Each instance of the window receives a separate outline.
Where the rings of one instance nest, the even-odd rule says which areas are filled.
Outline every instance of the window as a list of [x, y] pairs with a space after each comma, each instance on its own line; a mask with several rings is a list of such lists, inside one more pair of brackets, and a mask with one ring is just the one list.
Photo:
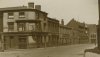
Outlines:
[[44, 13], [44, 21], [46, 21], [46, 15]]
[[10, 36], [10, 39], [13, 39], [14, 37], [15, 36]]
[[8, 22], [8, 31], [13, 31], [14, 29], [14, 22]]
[[14, 17], [14, 13], [13, 12], [9, 12], [8, 14], [8, 18], [11, 19], [15, 18]]
[[46, 23], [44, 23], [44, 30], [46, 30]]
[[29, 30], [31, 31], [35, 31], [35, 24], [34, 23], [30, 23], [29, 26]]
[[39, 19], [39, 13], [36, 13], [36, 19]]
[[20, 18], [24, 18], [25, 16], [25, 12], [19, 12], [19, 16]]
[[18, 31], [25, 31], [25, 23], [18, 23]]

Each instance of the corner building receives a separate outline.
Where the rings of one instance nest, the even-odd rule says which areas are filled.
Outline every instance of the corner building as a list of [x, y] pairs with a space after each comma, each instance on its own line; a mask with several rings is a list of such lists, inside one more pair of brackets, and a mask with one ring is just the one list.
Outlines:
[[1, 8], [0, 11], [0, 27], [1, 31], [0, 29], [1, 37], [1, 43], [2, 49], [23, 49], [35, 47], [46, 47], [46, 45], [48, 41], [47, 37], [48, 38], [47, 26], [48, 28], [47, 23], [47, 15], [49, 15], [45, 12], [41, 11], [41, 6], [39, 5], [34, 7], [34, 3], [28, 3], [28, 7], [26, 6], [17, 7]]

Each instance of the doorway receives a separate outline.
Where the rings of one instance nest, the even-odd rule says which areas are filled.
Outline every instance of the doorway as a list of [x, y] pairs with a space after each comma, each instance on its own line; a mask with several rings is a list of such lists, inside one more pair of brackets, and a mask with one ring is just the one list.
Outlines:
[[20, 36], [19, 39], [19, 49], [26, 49], [27, 47], [27, 37], [25, 36]]

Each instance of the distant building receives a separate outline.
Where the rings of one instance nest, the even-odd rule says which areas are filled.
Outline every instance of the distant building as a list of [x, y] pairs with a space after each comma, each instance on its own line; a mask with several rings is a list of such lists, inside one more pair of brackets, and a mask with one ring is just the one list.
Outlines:
[[[28, 8], [27, 6], [15, 7], [4, 8], [0, 8], [0, 28], [1, 38], [2, 48], [7, 49], [17, 49], [15, 48], [23, 49], [33, 47], [45, 47], [47, 43], [48, 39], [48, 31], [46, 30], [48, 30], [47, 26], [48, 28], [47, 21], [48, 23], [47, 18], [48, 13], [41, 11], [41, 6], [36, 6], [34, 9], [34, 3], [28, 3]], [[33, 44], [34, 42], [34, 46]], [[33, 45], [30, 45], [31, 44]]]
[[89, 40], [90, 43], [97, 43], [97, 25], [95, 24], [88, 24], [87, 26], [88, 28]]
[[62, 18], [59, 30], [59, 37], [60, 45], [67, 45], [71, 44], [71, 36], [70, 38], [71, 34], [72, 29], [67, 27], [67, 26], [64, 25], [64, 20]]
[[72, 28], [73, 32], [72, 30], [73, 34], [72, 32], [73, 36], [73, 43], [76, 44], [88, 43], [89, 37], [88, 39], [87, 27], [85, 23], [81, 23], [73, 19], [65, 26]]

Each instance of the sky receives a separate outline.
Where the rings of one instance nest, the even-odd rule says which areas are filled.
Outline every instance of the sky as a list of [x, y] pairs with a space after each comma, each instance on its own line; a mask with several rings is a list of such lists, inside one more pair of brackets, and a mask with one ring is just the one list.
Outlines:
[[65, 24], [66, 24], [73, 18], [78, 21], [80, 22], [84, 22], [88, 24], [98, 24], [98, 18], [99, 20], [98, 13], [98, 0], [0, 0], [0, 8], [7, 7], [24, 6], [23, 5], [27, 6], [27, 3], [30, 2], [34, 2], [36, 6], [37, 5], [41, 5], [42, 11], [44, 11], [48, 13], [48, 17], [55, 18], [59, 20], [64, 19]]

